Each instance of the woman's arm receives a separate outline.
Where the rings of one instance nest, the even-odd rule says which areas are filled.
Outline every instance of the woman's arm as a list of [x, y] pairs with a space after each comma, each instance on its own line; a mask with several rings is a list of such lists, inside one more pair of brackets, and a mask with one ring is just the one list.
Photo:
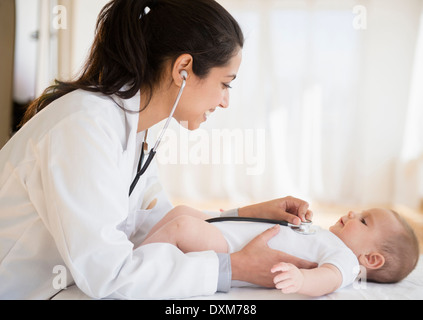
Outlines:
[[284, 220], [290, 223], [298, 225], [303, 221], [310, 220], [312, 219], [313, 214], [311, 210], [309, 210], [309, 204], [305, 201], [290, 196], [283, 198], [277, 199], [240, 208], [238, 212], [239, 216], [247, 217], [268, 218], [266, 219]]
[[37, 209], [54, 242], [47, 247], [52, 252], [45, 252], [45, 257], [62, 257], [63, 262], [57, 258], [51, 268], [56, 264], [65, 265], [77, 286], [88, 296], [96, 298], [136, 299], [153, 299], [182, 298], [215, 293], [218, 280], [219, 259], [214, 252], [204, 252], [185, 255], [174, 246], [167, 244], [154, 244], [133, 250], [133, 243], [128, 239], [128, 235], [118, 227], [128, 216], [129, 207], [128, 190], [132, 176], [126, 174], [126, 168], [120, 156], [122, 154], [119, 137], [110, 128], [110, 123], [105, 121], [99, 116], [92, 118], [77, 114], [66, 121], [59, 122], [51, 133], [37, 146], [40, 165], [40, 180], [35, 173], [28, 183], [39, 181], [33, 192], [44, 192], [38, 196]]

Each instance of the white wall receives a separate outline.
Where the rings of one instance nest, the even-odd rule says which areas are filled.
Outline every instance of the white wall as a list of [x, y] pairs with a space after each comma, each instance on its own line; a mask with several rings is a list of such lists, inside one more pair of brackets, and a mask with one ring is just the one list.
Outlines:
[[[70, 37], [71, 44], [70, 48], [65, 47], [64, 51], [70, 49], [71, 53], [69, 57], [69, 61], [63, 61], [64, 64], [70, 64], [70, 70], [67, 65], [61, 67], [63, 71], [63, 68], [69, 69], [69, 74], [74, 75], [79, 72], [85, 61], [94, 38], [95, 28], [98, 15], [105, 4], [109, 2], [108, 0], [71, 0], [64, 3], [69, 8], [68, 13], [69, 17], [68, 30]], [[58, 54], [67, 54], [63, 51]]]
[[422, 6], [422, 0], [410, 0], [406, 2], [394, 0], [375, 0], [368, 2], [368, 29], [363, 33], [362, 52], [362, 63], [360, 81], [362, 87], [359, 108], [361, 108], [360, 114], [365, 115], [361, 122], [363, 124], [358, 133], [364, 142], [357, 150], [357, 165], [361, 167], [359, 179], [355, 180], [361, 185], [355, 189], [360, 192], [359, 198], [364, 204], [372, 200], [376, 202], [387, 202], [393, 198], [395, 173], [395, 167], [403, 141], [405, 119], [407, 112], [417, 37]]
[[30, 0], [16, 0], [16, 34], [15, 55], [14, 78], [14, 90], [13, 97], [16, 102], [25, 103], [35, 98], [35, 88], [37, 61], [37, 40], [32, 37], [38, 29], [38, 16], [39, 8], [38, 1]]

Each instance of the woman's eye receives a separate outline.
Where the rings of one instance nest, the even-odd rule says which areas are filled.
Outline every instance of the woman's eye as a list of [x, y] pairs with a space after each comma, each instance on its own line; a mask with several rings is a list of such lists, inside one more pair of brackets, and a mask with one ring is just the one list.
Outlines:
[[232, 89], [232, 86], [231, 88], [230, 84], [223, 83], [224, 88], [227, 89]]

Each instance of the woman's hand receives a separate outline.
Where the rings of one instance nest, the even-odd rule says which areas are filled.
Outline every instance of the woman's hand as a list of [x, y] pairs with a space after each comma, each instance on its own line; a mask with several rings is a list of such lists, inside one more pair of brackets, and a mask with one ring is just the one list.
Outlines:
[[274, 275], [271, 270], [274, 266], [282, 262], [290, 263], [302, 269], [309, 269], [317, 267], [317, 264], [304, 260], [270, 248], [267, 243], [272, 238], [277, 235], [280, 229], [279, 225], [267, 230], [255, 238], [240, 251], [231, 254], [232, 280], [238, 280], [245, 281], [262, 286], [271, 288], [276, 286], [273, 281]]
[[312, 220], [313, 214], [311, 210], [309, 210], [309, 204], [305, 201], [292, 197], [287, 197], [244, 207], [239, 209], [238, 214], [242, 217], [251, 217], [271, 219], [280, 220], [284, 220], [292, 224], [298, 225], [302, 222], [308, 220]]

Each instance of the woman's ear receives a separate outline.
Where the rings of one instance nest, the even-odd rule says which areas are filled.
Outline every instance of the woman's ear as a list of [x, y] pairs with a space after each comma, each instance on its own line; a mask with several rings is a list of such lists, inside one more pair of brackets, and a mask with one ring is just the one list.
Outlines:
[[181, 75], [181, 71], [186, 71], [187, 76], [186, 79], [187, 81], [189, 78], [191, 74], [192, 76], [193, 57], [189, 54], [183, 54], [177, 58], [173, 66], [172, 71], [172, 77], [175, 84], [179, 87], [182, 85], [183, 78]]
[[379, 253], [375, 252], [367, 254], [363, 254], [359, 256], [359, 263], [368, 269], [372, 269], [375, 270], [381, 268], [385, 263], [385, 259], [383, 255]]

